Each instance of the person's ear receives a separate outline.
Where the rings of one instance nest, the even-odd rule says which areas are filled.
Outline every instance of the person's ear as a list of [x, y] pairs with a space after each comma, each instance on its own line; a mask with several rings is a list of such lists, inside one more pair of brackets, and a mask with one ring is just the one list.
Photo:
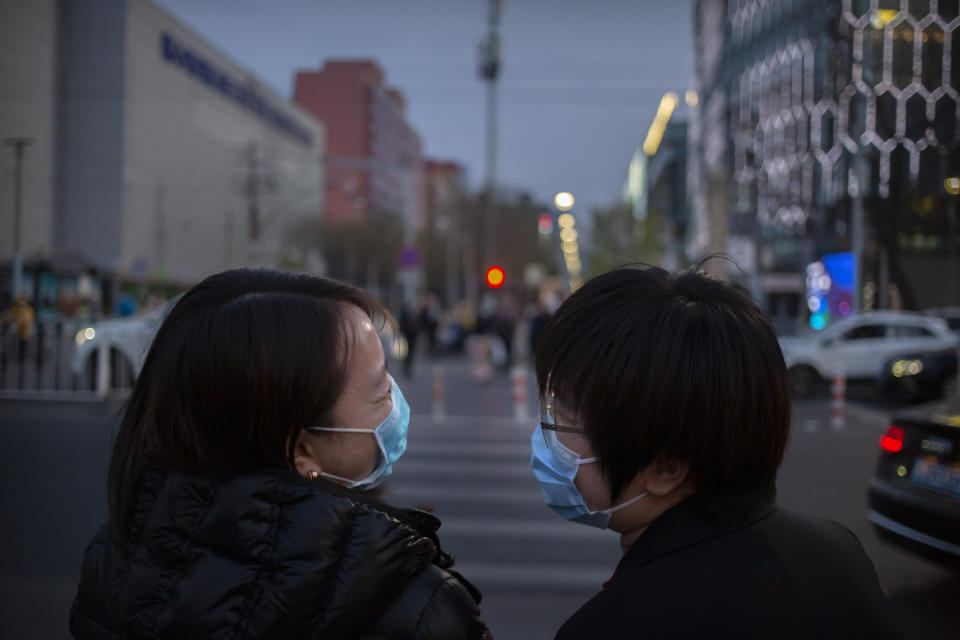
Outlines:
[[319, 457], [320, 437], [303, 429], [298, 434], [294, 449], [294, 465], [297, 472], [307, 479], [311, 479], [323, 471]]
[[689, 476], [689, 464], [685, 461], [661, 453], [645, 470], [646, 490], [649, 494], [656, 496], [663, 496], [671, 494], [683, 485]]

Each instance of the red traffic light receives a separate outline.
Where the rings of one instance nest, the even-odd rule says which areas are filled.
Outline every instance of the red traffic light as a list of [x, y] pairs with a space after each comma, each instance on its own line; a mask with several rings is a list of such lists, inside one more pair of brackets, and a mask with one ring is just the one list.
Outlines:
[[502, 286], [505, 280], [505, 272], [500, 266], [491, 266], [486, 273], [486, 282], [489, 287], [494, 288], [498, 288]]
[[544, 213], [539, 216], [538, 221], [538, 228], [540, 233], [544, 235], [548, 235], [552, 232], [554, 223], [552, 216], [548, 214]]

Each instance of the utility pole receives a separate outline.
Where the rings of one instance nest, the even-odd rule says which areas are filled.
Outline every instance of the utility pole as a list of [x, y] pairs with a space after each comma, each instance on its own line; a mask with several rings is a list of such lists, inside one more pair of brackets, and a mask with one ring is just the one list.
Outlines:
[[232, 210], [225, 211], [224, 227], [225, 247], [224, 258], [225, 268], [234, 268], [234, 255], [233, 251], [234, 239], [234, 223]]
[[246, 190], [248, 209], [248, 229], [249, 239], [253, 244], [259, 239], [260, 233], [259, 194], [260, 178], [258, 160], [258, 150], [256, 142], [251, 142], [248, 147], [247, 156], [247, 173]]
[[154, 223], [154, 234], [156, 250], [156, 258], [153, 270], [155, 276], [160, 274], [167, 275], [167, 227], [165, 203], [165, 183], [162, 178], [157, 184], [155, 200]]
[[452, 308], [460, 298], [458, 289], [460, 274], [460, 233], [459, 229], [460, 221], [459, 203], [455, 206], [451, 206], [449, 200], [445, 206], [445, 212], [448, 220], [446, 250], [445, 293], [448, 307]]
[[497, 133], [497, 80], [500, 69], [500, 44], [499, 27], [501, 8], [501, 0], [489, 0], [488, 31], [485, 40], [480, 43], [479, 74], [486, 84], [486, 144], [484, 206], [484, 245], [483, 258], [486, 266], [492, 264], [496, 256], [496, 235], [495, 202]]
[[25, 147], [33, 144], [33, 139], [25, 137], [5, 138], [5, 146], [11, 146], [14, 150], [15, 171], [14, 196], [14, 213], [13, 246], [14, 250], [12, 291], [14, 299], [18, 299], [22, 292], [23, 270], [23, 263], [21, 243], [22, 201], [22, 182], [23, 158]]

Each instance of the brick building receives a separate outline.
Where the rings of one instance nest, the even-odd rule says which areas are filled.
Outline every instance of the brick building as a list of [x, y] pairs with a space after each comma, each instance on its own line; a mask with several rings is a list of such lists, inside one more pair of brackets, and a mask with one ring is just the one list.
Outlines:
[[373, 60], [330, 60], [318, 71], [299, 71], [295, 78], [294, 101], [325, 124], [328, 136], [325, 176], [326, 218], [332, 222], [366, 221], [384, 214], [401, 215], [407, 229], [416, 229], [424, 225], [423, 182], [423, 163], [420, 137], [406, 120], [406, 100], [400, 91], [386, 86], [383, 70]]

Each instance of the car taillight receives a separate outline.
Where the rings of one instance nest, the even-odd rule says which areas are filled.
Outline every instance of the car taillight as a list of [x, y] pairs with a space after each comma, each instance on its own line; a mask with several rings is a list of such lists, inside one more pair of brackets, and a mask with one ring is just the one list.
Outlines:
[[896, 453], [902, 450], [904, 443], [905, 434], [903, 429], [897, 426], [891, 425], [885, 434], [880, 439], [879, 443], [882, 450], [889, 453]]

